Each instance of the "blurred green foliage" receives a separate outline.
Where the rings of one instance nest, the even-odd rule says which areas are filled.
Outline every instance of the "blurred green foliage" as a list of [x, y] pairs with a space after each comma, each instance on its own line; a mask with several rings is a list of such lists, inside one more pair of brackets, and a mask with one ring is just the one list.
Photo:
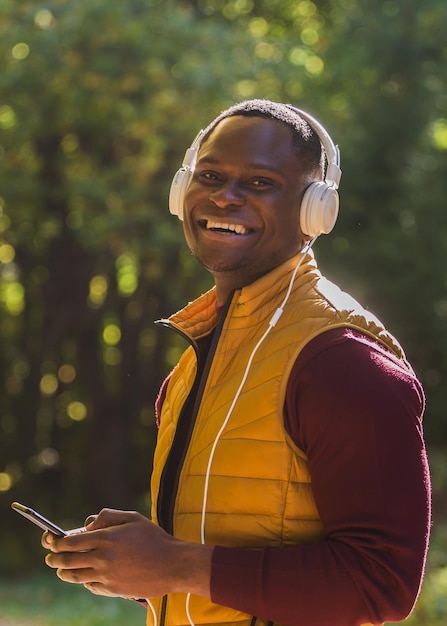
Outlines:
[[[168, 214], [167, 199], [170, 181], [195, 133], [225, 107], [244, 98], [263, 97], [292, 102], [320, 118], [342, 150], [341, 218], [333, 235], [316, 243], [316, 252], [325, 273], [375, 311], [403, 343], [427, 391], [426, 434], [438, 459], [447, 443], [446, 413], [447, 343], [447, 49], [445, 41], [447, 6], [443, 0], [368, 1], [254, 0], [128, 0], [116, 3], [105, 0], [3, 0], [0, 6], [0, 519], [2, 530], [0, 571], [18, 571], [41, 558], [35, 529], [8, 510], [11, 500], [21, 500], [67, 526], [77, 526], [85, 516], [103, 506], [148, 508], [148, 485], [155, 434], [153, 403], [161, 382], [184, 346], [153, 326], [153, 320], [168, 315], [212, 284], [185, 249], [180, 223]], [[444, 520], [445, 480], [436, 480], [434, 496], [438, 518]]]
[[[30, 576], [23, 580], [0, 581], [0, 605], [2, 609], [0, 620], [0, 624], [10, 626], [83, 626], [104, 626], [143, 625], [145, 621], [145, 609], [136, 603], [125, 599], [94, 596], [79, 585], [65, 584], [54, 576], [50, 576], [47, 571], [38, 575]], [[32, 601], [32, 610], [29, 609]]]

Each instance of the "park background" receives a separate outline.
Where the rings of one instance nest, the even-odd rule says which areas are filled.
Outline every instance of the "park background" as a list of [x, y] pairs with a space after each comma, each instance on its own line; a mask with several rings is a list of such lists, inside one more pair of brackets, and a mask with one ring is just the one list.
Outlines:
[[441, 626], [447, 617], [447, 126], [447, 3], [443, 0], [297, 0], [47, 0], [1, 0], [0, 7], [0, 625], [50, 626], [54, 624], [144, 624], [143, 609], [123, 600], [106, 600], [60, 582], [44, 570], [39, 530], [11, 511], [10, 502], [17, 499], [43, 512], [64, 527], [78, 526], [86, 516], [104, 506], [149, 511], [148, 485], [156, 433], [153, 405], [160, 384], [185, 346], [152, 324], [211, 286], [210, 277], [199, 268], [184, 246], [180, 222], [169, 214], [167, 203], [170, 182], [197, 130], [228, 105], [245, 98], [262, 97], [293, 103], [319, 117], [340, 147], [342, 159], [341, 212], [335, 231], [314, 246], [323, 272], [375, 312], [403, 344], [428, 394], [425, 429], [433, 478], [434, 527], [425, 584], [410, 626]]

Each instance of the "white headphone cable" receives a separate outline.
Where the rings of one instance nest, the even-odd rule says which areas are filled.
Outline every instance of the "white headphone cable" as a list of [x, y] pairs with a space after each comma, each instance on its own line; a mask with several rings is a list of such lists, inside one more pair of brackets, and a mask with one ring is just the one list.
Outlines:
[[148, 598], [147, 600], [146, 600], [149, 608], [152, 614], [153, 620], [153, 626], [158, 626], [158, 621], [156, 612], [154, 607], [152, 603]]
[[[315, 236], [305, 244], [301, 251], [302, 255], [299, 260], [295, 267], [290, 280], [289, 283], [288, 289], [282, 303], [276, 310], [269, 323], [268, 333], [270, 328], [276, 325], [282, 314], [285, 306], [290, 296], [291, 292], [297, 273], [306, 254], [310, 249], [314, 243], [318, 236]], [[257, 351], [257, 345], [255, 349]]]

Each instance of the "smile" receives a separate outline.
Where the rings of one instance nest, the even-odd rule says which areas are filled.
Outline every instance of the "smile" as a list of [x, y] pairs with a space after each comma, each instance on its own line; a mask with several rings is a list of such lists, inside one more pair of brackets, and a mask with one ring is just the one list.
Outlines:
[[208, 220], [201, 221], [201, 225], [208, 230], [209, 230], [240, 235], [244, 235], [250, 232], [246, 227], [240, 224], [232, 224]]

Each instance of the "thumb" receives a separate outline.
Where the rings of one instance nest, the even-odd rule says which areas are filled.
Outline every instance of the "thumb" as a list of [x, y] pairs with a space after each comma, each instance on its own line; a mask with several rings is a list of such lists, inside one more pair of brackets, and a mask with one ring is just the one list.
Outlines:
[[105, 508], [97, 515], [91, 515], [86, 519], [85, 524], [86, 528], [90, 531], [124, 524], [130, 521], [131, 516], [130, 512]]
[[99, 515], [89, 515], [85, 520], [84, 525], [86, 528], [94, 522], [98, 516]]

